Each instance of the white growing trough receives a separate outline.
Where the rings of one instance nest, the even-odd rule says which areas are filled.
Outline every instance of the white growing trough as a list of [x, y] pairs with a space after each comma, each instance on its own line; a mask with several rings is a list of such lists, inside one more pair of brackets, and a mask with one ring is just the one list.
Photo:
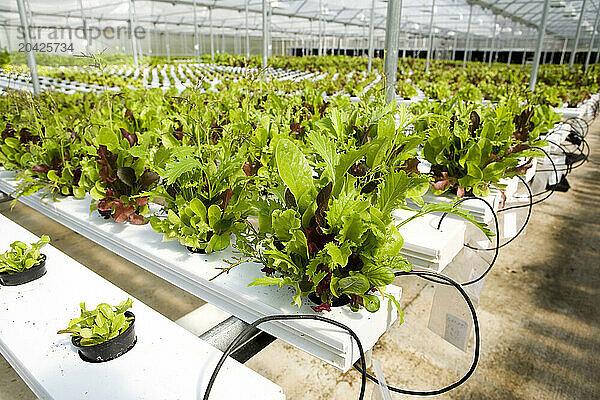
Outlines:
[[[206, 255], [192, 254], [177, 242], [162, 242], [162, 235], [153, 231], [149, 225], [139, 226], [115, 223], [111, 220], [105, 220], [96, 213], [89, 213], [90, 197], [80, 201], [73, 198], [62, 198], [56, 202], [49, 198], [42, 199], [39, 193], [32, 196], [20, 197], [20, 201], [130, 261], [244, 321], [250, 323], [263, 316], [279, 314], [313, 314], [310, 301], [306, 298], [300, 308], [291, 305], [293, 289], [289, 287], [247, 287], [255, 278], [261, 276], [261, 266], [250, 262], [242, 264], [212, 281], [208, 281], [220, 272], [217, 268], [227, 266], [223, 259], [233, 255], [230, 251]], [[260, 329], [333, 365], [343, 371], [347, 371], [359, 357], [357, 345], [343, 329], [319, 321], [303, 320], [298, 321], [272, 322], [262, 325]], [[381, 310], [373, 314], [363, 309], [355, 313], [347, 307], [334, 308], [331, 312], [319, 314], [345, 324], [358, 334], [365, 350], [371, 349], [380, 337], [397, 318], [397, 310], [387, 301], [381, 300]], [[11, 193], [16, 185], [13, 172], [0, 171], [0, 191]], [[388, 291], [399, 300], [401, 296], [401, 288], [390, 285]]]
[[[135, 327], [137, 342], [131, 350], [116, 359], [102, 363], [89, 363], [82, 360], [66, 334], [58, 335], [57, 331], [66, 327], [70, 320], [79, 315], [79, 303], [84, 301], [89, 309], [103, 302], [117, 304], [131, 296], [51, 246], [47, 245], [41, 250], [47, 257], [47, 273], [39, 279], [20, 286], [0, 287], [0, 351], [39, 399], [72, 399], [109, 400], [144, 399], [149, 400], [180, 399], [200, 399], [204, 395], [207, 383], [222, 353], [136, 299], [131, 310], [135, 315]], [[281, 388], [233, 359], [228, 359], [216, 380], [210, 399], [226, 399], [281, 400], [285, 398]], [[19, 240], [31, 243], [38, 240], [32, 233], [0, 215], [0, 249], [7, 249], [12, 241]]]
[[[446, 218], [438, 230], [437, 227], [441, 216], [429, 214], [413, 220], [404, 225], [400, 228], [400, 232], [404, 240], [404, 244], [401, 253], [416, 267], [431, 269], [437, 272], [441, 272], [454, 258], [460, 251], [463, 247], [465, 238], [466, 224], [462, 221], [454, 219]], [[392, 213], [396, 220], [401, 221], [411, 217], [416, 212], [408, 210], [398, 209]]]

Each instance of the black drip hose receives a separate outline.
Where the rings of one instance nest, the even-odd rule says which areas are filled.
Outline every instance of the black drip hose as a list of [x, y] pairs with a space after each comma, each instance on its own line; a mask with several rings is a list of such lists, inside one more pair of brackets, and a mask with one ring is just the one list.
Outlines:
[[[491, 210], [495, 225], [496, 231], [496, 245], [494, 248], [486, 249], [481, 249], [473, 247], [467, 244], [463, 245], [474, 250], [487, 250], [494, 251], [494, 255], [492, 260], [490, 264], [486, 270], [478, 277], [474, 279], [460, 284], [460, 285], [465, 286], [473, 284], [478, 282], [484, 278], [489, 272], [492, 268], [496, 261], [498, 257], [500, 245], [499, 232], [499, 226], [498, 219], [496, 213], [493, 208], [488, 201], [482, 198], [478, 197], [465, 197], [454, 203], [453, 207], [455, 207], [461, 203], [468, 200], [478, 200], [484, 202], [489, 209]], [[444, 219], [448, 214], [448, 212], [444, 212], [439, 221], [437, 229], [439, 230]]]
[[[278, 315], [266, 316], [258, 319], [244, 329], [229, 345], [219, 360], [210, 378], [202, 400], [208, 400], [211, 391], [214, 385], [217, 376], [228, 356], [232, 353], [245, 341], [248, 334], [262, 324], [266, 322], [288, 320], [318, 320], [341, 328], [348, 332], [356, 342], [360, 353], [360, 362], [365, 366], [365, 356], [362, 344], [357, 334], [350, 328], [344, 324], [339, 322], [319, 315], [305, 314], [295, 314], [291, 315]], [[367, 372], [361, 371], [361, 384], [359, 400], [364, 400], [366, 386]]]
[[[479, 359], [480, 351], [480, 329], [477, 314], [474, 306], [469, 296], [461, 285], [452, 279], [442, 274], [430, 271], [396, 271], [395, 276], [402, 276], [415, 275], [432, 282], [450, 285], [456, 288], [460, 293], [469, 307], [474, 325], [474, 336], [475, 342], [473, 360], [469, 369], [460, 379], [453, 383], [440, 389], [435, 390], [423, 391], [411, 390], [399, 388], [388, 385], [388, 389], [393, 392], [402, 394], [418, 396], [432, 396], [442, 394], [450, 391], [461, 385], [469, 379], [475, 370]], [[365, 370], [362, 366], [355, 362], [354, 366], [358, 371], [364, 374]], [[372, 375], [366, 373], [367, 378], [376, 384], [380, 382]]]
[[[322, 316], [309, 314], [299, 314], [297, 315], [274, 315], [260, 318], [247, 327], [232, 341], [219, 360], [208, 382], [203, 399], [208, 400], [218, 374], [230, 354], [234, 352], [236, 348], [244, 342], [248, 334], [262, 323], [279, 320], [316, 320], [328, 323], [346, 330], [356, 342], [360, 353], [359, 361], [353, 365], [361, 374], [361, 385], [358, 400], [364, 400], [367, 378], [376, 384], [380, 384], [377, 378], [367, 373], [365, 368], [361, 368], [366, 364], [363, 346], [357, 334], [350, 328], [344, 324]], [[436, 282], [455, 287], [464, 299], [467, 304], [473, 320], [475, 342], [473, 360], [468, 371], [457, 381], [440, 389], [427, 391], [418, 391], [398, 388], [388, 385], [388, 390], [398, 393], [421, 396], [431, 396], [441, 394], [452, 390], [467, 381], [475, 371], [480, 355], [480, 344], [481, 340], [479, 323], [476, 311], [472, 301], [462, 286], [452, 279], [442, 274], [430, 271], [396, 271], [395, 277], [414, 275], [432, 282]]]

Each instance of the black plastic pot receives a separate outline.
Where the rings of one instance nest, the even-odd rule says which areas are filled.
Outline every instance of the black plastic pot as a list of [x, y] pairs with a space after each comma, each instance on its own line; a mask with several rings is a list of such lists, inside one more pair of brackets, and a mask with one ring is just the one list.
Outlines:
[[195, 248], [188, 246], [185, 247], [192, 253], [202, 254], [206, 254], [205, 250], [203, 249]]
[[6, 286], [15, 286], [27, 283], [35, 280], [45, 275], [47, 271], [45, 266], [46, 258], [45, 254], [41, 254], [42, 261], [28, 269], [24, 271], [16, 273], [10, 274], [0, 274], [0, 284]]
[[72, 337], [72, 344], [78, 348], [78, 352], [83, 361], [94, 363], [99, 363], [112, 360], [128, 352], [136, 344], [137, 338], [135, 334], [134, 323], [135, 325], [135, 317], [133, 313], [129, 311], [125, 311], [125, 316], [134, 318], [129, 327], [122, 333], [116, 337], [100, 344], [89, 346], [80, 346], [79, 339]]
[[[468, 197], [471, 198], [475, 197], [475, 196], [472, 189], [467, 190], [469, 191], [465, 191], [464, 197]], [[452, 187], [447, 191], [450, 193], [454, 195], [457, 195], [457, 188], [453, 187]]]
[[[350, 303], [350, 297], [344, 294], [343, 294], [339, 297], [334, 297], [330, 305], [332, 307], [340, 307], [346, 305]], [[320, 297], [316, 292], [313, 292], [308, 295], [309, 300], [318, 305], [322, 304]]]

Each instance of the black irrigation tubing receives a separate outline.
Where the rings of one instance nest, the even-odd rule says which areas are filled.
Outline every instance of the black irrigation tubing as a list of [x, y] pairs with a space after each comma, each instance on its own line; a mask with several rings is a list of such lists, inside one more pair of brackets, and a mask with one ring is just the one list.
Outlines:
[[[362, 344], [357, 334], [350, 328], [344, 324], [339, 322], [319, 315], [305, 314], [295, 314], [291, 315], [274, 315], [262, 317], [247, 326], [229, 345], [219, 360], [210, 378], [202, 400], [208, 400], [218, 374], [229, 355], [234, 352], [236, 348], [244, 342], [249, 332], [253, 330], [265, 322], [287, 320], [316, 320], [331, 324], [343, 329], [349, 333], [356, 342], [360, 353], [360, 361], [364, 366], [366, 363], [365, 356]], [[364, 400], [367, 376], [366, 371], [361, 371], [361, 386], [359, 396], [359, 400]], [[473, 304], [469, 303], [471, 309]], [[477, 341], [477, 349], [479, 348]]]
[[[538, 170], [538, 172], [550, 172], [554, 170], [558, 171], [563, 172], [567, 175], [574, 169], [579, 167], [585, 163], [588, 159], [591, 150], [588, 143], [583, 138], [581, 144], [577, 147], [577, 151], [579, 151], [579, 155], [581, 155], [584, 157], [574, 165], [570, 164], [564, 164], [558, 165], [564, 168], [556, 169], [555, 164], [553, 170]], [[554, 145], [562, 151], [566, 158], [568, 154], [576, 154], [568, 152], [564, 147], [550, 140], [545, 140], [549, 143]]]
[[[516, 209], [528, 206], [527, 215], [525, 220], [523, 224], [516, 234], [511, 238], [499, 246], [498, 249], [500, 249], [506, 246], [516, 239], [524, 230], [528, 223], [532, 212], [533, 204], [533, 199], [532, 192], [529, 186], [522, 177], [518, 176], [516, 177], [520, 179], [527, 189], [529, 194], [528, 198], [529, 200], [528, 204], [516, 206], [508, 207], [498, 211], [498, 213], [507, 211], [512, 209]], [[487, 249], [480, 249], [486, 251], [490, 251], [494, 249], [489, 248]], [[497, 232], [497, 236], [499, 236], [499, 232]]]
[[[459, 284], [465, 286], [473, 284], [478, 282], [484, 278], [490, 271], [494, 265], [498, 257], [500, 245], [499, 230], [499, 225], [497, 216], [492, 206], [489, 202], [482, 198], [478, 197], [464, 197], [452, 205], [455, 207], [461, 203], [468, 200], [479, 200], [485, 203], [487, 207], [491, 210], [495, 225], [496, 231], [496, 246], [492, 248], [488, 249], [482, 249], [471, 246], [465, 243], [464, 246], [474, 250], [479, 250], [494, 251], [494, 255], [490, 264], [484, 272], [478, 277], [469, 281]], [[448, 214], [448, 212], [444, 212], [440, 219], [438, 223], [437, 229], [439, 230], [444, 219]]]
[[[473, 360], [469, 369], [460, 379], [453, 383], [440, 389], [425, 391], [403, 389], [388, 385], [388, 389], [393, 392], [402, 394], [418, 396], [433, 396], [445, 393], [450, 391], [461, 385], [469, 379], [474, 372], [478, 363], [480, 354], [480, 341], [481, 343], [479, 322], [475, 308], [469, 296], [461, 285], [452, 279], [442, 274], [430, 271], [398, 271], [394, 273], [396, 277], [415, 275], [432, 282], [453, 286], [458, 290], [464, 299], [468, 306], [471, 314], [474, 326], [474, 341], [475, 339]], [[363, 374], [366, 374], [367, 378], [376, 384], [380, 384], [377, 378], [365, 372], [362, 364], [355, 363], [354, 368]]]
[[578, 129], [573, 124], [573, 122], [576, 122], [579, 127], [581, 131], [581, 136], [584, 137], [586, 136], [589, 130], [589, 123], [585, 119], [578, 117], [571, 117], [564, 121], [576, 130]]
[[[530, 196], [531, 198], [536, 197], [543, 194], [548, 194], [543, 198], [539, 199], [531, 203], [532, 206], [540, 203], [548, 199], [555, 191], [554, 185], [552, 184], [551, 189], [547, 189], [541, 192], [534, 194]], [[558, 171], [554, 162], [547, 151], [540, 147], [535, 146], [531, 147], [537, 149], [544, 153], [551, 163], [553, 168], [551, 171], [555, 173], [556, 185], [559, 181], [558, 176]], [[519, 208], [527, 205], [523, 205], [521, 206], [512, 206], [515, 208]], [[544, 172], [543, 170], [538, 172]]]

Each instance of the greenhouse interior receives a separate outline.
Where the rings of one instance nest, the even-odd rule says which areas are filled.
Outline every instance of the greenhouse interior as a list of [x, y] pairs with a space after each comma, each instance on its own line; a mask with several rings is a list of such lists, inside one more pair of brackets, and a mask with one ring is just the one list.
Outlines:
[[59, 399], [131, 400], [220, 399], [482, 399], [591, 400], [600, 398], [600, 191], [600, 156], [593, 151], [600, 146], [600, 0], [0, 0], [0, 400]]

